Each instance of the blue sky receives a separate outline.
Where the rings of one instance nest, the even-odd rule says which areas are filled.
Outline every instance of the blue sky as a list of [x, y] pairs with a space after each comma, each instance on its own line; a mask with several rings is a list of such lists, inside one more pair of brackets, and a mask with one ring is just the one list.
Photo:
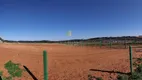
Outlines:
[[[82, 38], [86, 38], [108, 36], [120, 36], [133, 35], [142, 34], [142, 0], [0, 0], [0, 36], [5, 39], [14, 40], [46, 40], [44, 39], [51, 40], [62, 40], [67, 39]], [[73, 31], [72, 32], [72, 36], [68, 36], [66, 35], [69, 30]]]

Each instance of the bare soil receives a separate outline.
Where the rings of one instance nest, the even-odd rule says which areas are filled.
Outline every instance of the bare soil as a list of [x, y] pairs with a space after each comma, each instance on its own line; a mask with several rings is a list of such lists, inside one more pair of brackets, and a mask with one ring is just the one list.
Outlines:
[[[103, 77], [104, 80], [113, 80], [115, 79], [117, 74], [112, 71], [118, 71], [124, 73], [130, 72], [129, 71], [129, 50], [127, 49], [116, 49], [102, 48], [102, 49], [98, 47], [90, 47], [72, 46], [60, 44], [17, 44], [3, 43], [5, 44], [0, 44], [0, 70], [4, 70], [4, 75], [8, 75], [5, 69], [4, 69], [4, 65], [7, 61], [11, 60], [16, 63], [20, 63], [20, 64], [25, 66], [36, 76], [38, 80], [43, 80], [43, 50], [46, 50], [48, 53], [48, 66], [49, 80], [88, 80], [88, 74], [91, 74], [98, 77], [100, 76]], [[22, 78], [17, 80], [33, 80], [30, 75], [26, 72], [24, 72]], [[95, 70], [93, 71], [89, 71], [90, 69]]]

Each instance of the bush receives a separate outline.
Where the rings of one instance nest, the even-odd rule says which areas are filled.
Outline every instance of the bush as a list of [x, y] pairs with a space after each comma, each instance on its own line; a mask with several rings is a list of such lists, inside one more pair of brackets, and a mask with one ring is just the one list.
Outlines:
[[8, 77], [3, 77], [2, 80], [12, 80], [14, 79], [10, 76]]
[[126, 75], [118, 75], [117, 78], [119, 80], [128, 80], [128, 76]]
[[4, 67], [7, 69], [9, 74], [13, 77], [21, 77], [22, 76], [22, 72], [23, 70], [19, 68], [19, 64], [16, 64], [11, 61], [8, 61], [5, 65]]
[[88, 80], [92, 80], [92, 75], [88, 75]]
[[140, 73], [134, 72], [133, 75], [130, 76], [130, 80], [142, 80], [142, 75]]
[[135, 61], [133, 64], [136, 68], [138, 65]]
[[[137, 68], [135, 70], [132, 74], [133, 75], [127, 76], [127, 79], [126, 76], [122, 75], [118, 75], [117, 78], [119, 80], [142, 80], [142, 64], [137, 64], [135, 61], [133, 65], [136, 65]], [[142, 61], [141, 58], [139, 58], [136, 60], [141, 62]]]
[[5, 70], [6, 68], [9, 74], [11, 75], [7, 77], [5, 76], [3, 76], [3, 71], [0, 71], [0, 75], [2, 79], [3, 80], [13, 80], [15, 76], [16, 77], [21, 77], [22, 75], [23, 70], [19, 68], [19, 65], [21, 64], [16, 64], [11, 61], [8, 61], [8, 62], [4, 64]]
[[96, 80], [104, 80], [100, 77], [97, 77]]
[[142, 64], [138, 65], [138, 66], [135, 71], [138, 73], [141, 73], [142, 75]]
[[137, 61], [142, 62], [142, 58], [137, 58]]
[[4, 75], [3, 74], [3, 71], [0, 71], [0, 76]]
[[88, 80], [94, 80], [92, 79], [100, 80], [104, 80], [100, 77], [96, 77], [91, 75], [88, 75]]

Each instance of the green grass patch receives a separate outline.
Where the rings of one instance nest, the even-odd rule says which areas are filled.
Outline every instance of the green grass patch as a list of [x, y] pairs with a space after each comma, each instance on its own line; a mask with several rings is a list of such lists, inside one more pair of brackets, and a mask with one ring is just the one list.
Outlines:
[[100, 77], [97, 77], [96, 80], [104, 80]]
[[142, 64], [138, 65], [138, 66], [135, 71], [138, 73], [141, 73], [142, 75]]
[[133, 76], [132, 74], [129, 78], [129, 80], [142, 80], [142, 74], [137, 72], [133, 72]]
[[0, 71], [0, 76], [3, 76], [3, 71]]
[[88, 75], [88, 80], [95, 80], [93, 79], [99, 80], [103, 80], [102, 77], [97, 77], [90, 75]]
[[3, 75], [3, 71], [0, 71], [0, 75], [2, 78], [2, 80], [12, 80], [16, 77], [22, 77], [22, 75], [23, 69], [19, 68], [20, 64], [13, 63], [12, 61], [8, 61], [8, 62], [4, 64], [4, 68], [8, 71], [9, 75], [8, 77], [7, 77]]
[[8, 76], [10, 77], [2, 77], [2, 80], [13, 80], [12, 76]]
[[137, 58], [137, 61], [142, 62], [142, 58]]
[[135, 67], [139, 66], [138, 65], [137, 62], [134, 62], [133, 65]]
[[9, 74], [13, 77], [21, 77], [22, 75], [23, 70], [19, 68], [19, 64], [16, 64], [11, 61], [9, 61], [4, 65], [5, 69], [7, 69]]
[[129, 77], [127, 75], [123, 75], [119, 74], [117, 77], [117, 80], [128, 80]]
[[[142, 58], [137, 58], [135, 62], [133, 64], [136, 68], [132, 74], [132, 75], [127, 76], [129, 75], [119, 75], [117, 76], [117, 80], [142, 80], [142, 65], [141, 61], [142, 63]], [[139, 62], [140, 62], [140, 63], [139, 64]]]

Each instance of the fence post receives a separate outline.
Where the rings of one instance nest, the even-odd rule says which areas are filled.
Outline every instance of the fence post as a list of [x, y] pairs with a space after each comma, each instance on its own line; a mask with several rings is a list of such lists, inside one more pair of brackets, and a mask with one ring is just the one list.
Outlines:
[[112, 47], [112, 43], [110, 41], [110, 49]]
[[112, 46], [112, 41], [110, 36], [110, 40], [109, 43], [111, 49]]
[[43, 51], [43, 59], [44, 71], [44, 80], [48, 80], [48, 74], [47, 61], [47, 52], [45, 51]]
[[130, 62], [130, 66], [131, 76], [133, 72], [133, 64], [132, 57], [133, 59], [132, 54], [132, 48], [133, 47], [129, 46], [129, 52]]
[[102, 46], [102, 40], [100, 40], [100, 49]]
[[125, 39], [124, 44], [126, 50], [127, 46], [126, 36]]

